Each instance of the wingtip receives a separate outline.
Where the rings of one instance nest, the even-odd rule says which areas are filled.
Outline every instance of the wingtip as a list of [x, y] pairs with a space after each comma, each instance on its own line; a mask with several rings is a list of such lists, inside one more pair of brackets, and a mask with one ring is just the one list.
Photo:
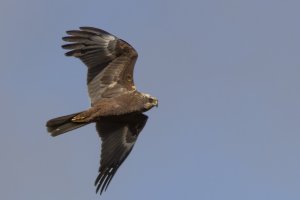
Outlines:
[[69, 49], [67, 48], [69, 44], [65, 44], [60, 46], [62, 47], [60, 48], [65, 49]]
[[79, 28], [80, 30], [93, 29], [93, 27], [89, 26], [80, 26]]
[[64, 55], [68, 57], [73, 56], [74, 56], [74, 52], [72, 51], [68, 51], [70, 52], [66, 52]]
[[51, 138], [52, 137], [55, 137], [59, 135], [59, 134], [54, 133], [50, 133]]
[[71, 36], [65, 36], [61, 38], [63, 39], [61, 40], [68, 42], [68, 38]]
[[74, 30], [73, 30], [70, 30], [66, 31], [66, 34], [71, 35], [73, 31], [74, 33]]
[[74, 34], [75, 32], [75, 34], [81, 31], [79, 30], [71, 29], [73, 30], [67, 30], [66, 33], [70, 35]]

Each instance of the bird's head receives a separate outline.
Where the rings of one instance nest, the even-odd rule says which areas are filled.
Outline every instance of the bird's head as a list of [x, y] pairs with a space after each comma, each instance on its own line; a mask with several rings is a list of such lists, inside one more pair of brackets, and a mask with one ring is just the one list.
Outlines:
[[144, 98], [145, 98], [145, 102], [144, 106], [145, 110], [148, 110], [155, 106], [158, 107], [158, 99], [148, 94], [143, 94]]

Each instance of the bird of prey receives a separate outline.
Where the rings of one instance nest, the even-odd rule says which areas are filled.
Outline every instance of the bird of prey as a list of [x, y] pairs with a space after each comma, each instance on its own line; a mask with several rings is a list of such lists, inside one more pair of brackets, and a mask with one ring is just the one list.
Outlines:
[[101, 29], [90, 27], [80, 27], [79, 30], [72, 30], [65, 32], [69, 35], [61, 39], [69, 43], [62, 46], [63, 49], [70, 50], [64, 55], [79, 58], [87, 67], [87, 83], [89, 96], [91, 100], [91, 107], [84, 111], [52, 119], [47, 122], [46, 127], [51, 136], [57, 136], [91, 123], [95, 123], [98, 134], [102, 140], [99, 173], [95, 181], [96, 193], [105, 191], [117, 170], [130, 153], [136, 141], [139, 134], [146, 124], [148, 117], [142, 113], [158, 105], [158, 99], [147, 94], [138, 92], [134, 84], [133, 76], [134, 66], [138, 56], [136, 50], [129, 44], [123, 40]]

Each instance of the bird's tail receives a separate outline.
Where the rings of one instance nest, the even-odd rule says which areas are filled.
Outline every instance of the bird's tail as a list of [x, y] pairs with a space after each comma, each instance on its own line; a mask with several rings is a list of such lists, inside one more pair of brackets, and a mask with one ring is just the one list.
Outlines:
[[81, 113], [81, 112], [77, 113], [59, 117], [49, 120], [46, 124], [47, 129], [51, 136], [57, 136], [67, 132], [89, 124], [88, 122], [75, 122], [71, 121], [72, 118], [77, 115]]

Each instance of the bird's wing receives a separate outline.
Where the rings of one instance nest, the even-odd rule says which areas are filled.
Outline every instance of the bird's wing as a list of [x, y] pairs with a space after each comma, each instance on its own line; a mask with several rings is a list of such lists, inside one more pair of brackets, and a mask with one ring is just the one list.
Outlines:
[[88, 90], [92, 105], [99, 99], [104, 98], [114, 97], [129, 91], [135, 90], [133, 75], [134, 66], [138, 56], [136, 50], [126, 42], [103, 30], [91, 27], [80, 27], [80, 30], [73, 30], [65, 32], [70, 36], [63, 37], [63, 40], [70, 43], [61, 46], [65, 49], [70, 50], [64, 55], [69, 56], [73, 56], [79, 58], [88, 68], [87, 80]]
[[117, 170], [130, 153], [136, 141], [139, 134], [144, 127], [148, 118], [146, 115], [140, 113], [136, 114], [132, 114], [126, 115], [122, 117], [110, 118], [106, 118], [96, 123], [96, 127], [99, 134], [102, 140], [101, 155], [101, 159], [100, 163], [99, 174], [95, 181], [96, 191], [97, 193], [100, 189], [100, 194], [105, 190], [106, 190], [110, 182], [115, 174]]

